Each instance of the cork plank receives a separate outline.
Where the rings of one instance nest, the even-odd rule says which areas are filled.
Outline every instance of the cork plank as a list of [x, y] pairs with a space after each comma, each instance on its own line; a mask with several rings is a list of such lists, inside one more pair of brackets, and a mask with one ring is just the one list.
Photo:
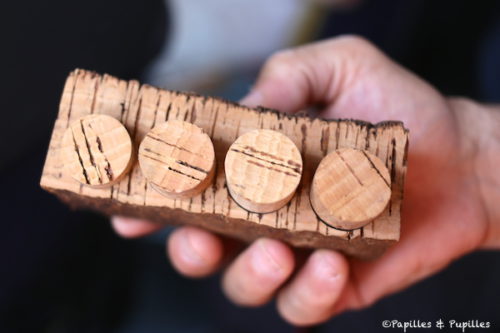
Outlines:
[[[378, 257], [389, 246], [400, 239], [400, 214], [406, 170], [408, 134], [402, 123], [390, 121], [373, 125], [365, 122], [353, 120], [327, 120], [286, 114], [264, 108], [252, 109], [219, 99], [159, 89], [148, 85], [141, 85], [136, 81], [126, 81], [84, 70], [77, 69], [69, 75], [62, 94], [58, 116], [55, 123], [40, 183], [43, 188], [53, 193], [72, 207], [80, 209], [92, 209], [108, 215], [117, 214], [150, 219], [155, 222], [169, 224], [188, 224], [200, 226], [215, 232], [249, 241], [263, 236], [276, 238], [298, 247], [337, 249], [351, 256], [367, 259]], [[168, 120], [181, 120], [195, 124], [208, 134], [213, 143], [216, 159], [216, 172], [211, 185], [200, 194], [189, 198], [168, 198], [152, 188], [142, 174], [138, 162], [134, 161], [130, 171], [117, 183], [107, 188], [95, 188], [83, 185], [66, 173], [61, 157], [61, 146], [64, 133], [73, 121], [89, 114], [105, 114], [119, 120], [130, 134], [136, 152], [141, 142], [151, 128]], [[313, 176], [320, 161], [329, 153], [339, 148], [353, 148], [365, 150], [379, 158], [385, 165], [390, 173], [391, 197], [385, 210], [375, 219], [362, 228], [350, 231], [338, 230], [322, 222], [312, 210], [309, 195]], [[249, 212], [234, 202], [228, 191], [224, 169], [225, 156], [232, 143], [240, 136], [256, 129], [269, 129], [281, 132], [293, 141], [301, 153], [303, 164], [302, 178], [294, 196], [286, 205], [277, 211], [264, 214]]]

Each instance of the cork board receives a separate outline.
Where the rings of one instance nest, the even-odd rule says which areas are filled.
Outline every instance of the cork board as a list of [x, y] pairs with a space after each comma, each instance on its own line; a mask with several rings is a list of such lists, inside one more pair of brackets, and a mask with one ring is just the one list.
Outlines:
[[[304, 116], [294, 116], [263, 108], [252, 109], [218, 99], [187, 93], [169, 91], [88, 71], [77, 69], [70, 74], [65, 84], [41, 179], [41, 186], [54, 194], [74, 208], [96, 210], [106, 214], [118, 214], [146, 218], [159, 223], [172, 224], [192, 224], [247, 241], [263, 236], [278, 238], [296, 247], [325, 248], [336, 249], [353, 256], [366, 259], [377, 257], [389, 246], [400, 239], [400, 217], [407, 158], [408, 132], [400, 122], [389, 121], [373, 125], [365, 122], [352, 120], [326, 120]], [[214, 182], [202, 193], [189, 199], [170, 199], [158, 193], [146, 182], [136, 160], [128, 174], [118, 183], [108, 188], [97, 189], [82, 185], [65, 173], [60, 157], [60, 146], [64, 131], [73, 121], [88, 114], [104, 114], [114, 117], [125, 125], [136, 149], [148, 131], [157, 124], [173, 119], [188, 121], [202, 128], [213, 141], [217, 162]], [[309, 196], [311, 180], [321, 159], [334, 149], [353, 148], [363, 149], [375, 155], [382, 160], [390, 171], [392, 195], [388, 206], [382, 214], [363, 228], [351, 231], [338, 230], [328, 226], [318, 219], [311, 207]], [[272, 129], [287, 135], [299, 148], [304, 164], [301, 182], [295, 195], [288, 204], [276, 212], [261, 214], [248, 212], [235, 203], [228, 193], [224, 171], [224, 158], [229, 147], [240, 135], [255, 129]]]

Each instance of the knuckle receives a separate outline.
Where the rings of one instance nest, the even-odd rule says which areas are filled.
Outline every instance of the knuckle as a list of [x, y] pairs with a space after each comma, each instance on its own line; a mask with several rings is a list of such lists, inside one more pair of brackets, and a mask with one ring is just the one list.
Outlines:
[[356, 35], [341, 35], [330, 40], [330, 49], [333, 53], [334, 50], [337, 54], [343, 54], [346, 58], [351, 59], [360, 59], [361, 56], [363, 60], [364, 59], [369, 59], [373, 60], [380, 59], [384, 58], [383, 53], [370, 41], [363, 37]]
[[338, 43], [341, 43], [349, 45], [353, 47], [359, 48], [362, 49], [368, 49], [372, 50], [376, 48], [372, 42], [365, 38], [361, 36], [352, 34], [353, 35], [347, 34], [335, 38]]
[[283, 70], [289, 68], [293, 64], [294, 60], [295, 51], [292, 49], [286, 49], [274, 53], [274, 54], [269, 57], [264, 66], [264, 70], [275, 72], [280, 72]]

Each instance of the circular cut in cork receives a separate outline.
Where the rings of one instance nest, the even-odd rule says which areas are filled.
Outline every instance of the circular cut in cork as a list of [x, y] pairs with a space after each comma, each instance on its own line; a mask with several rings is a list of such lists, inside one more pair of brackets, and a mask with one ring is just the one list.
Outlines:
[[293, 196], [301, 179], [302, 169], [302, 161], [300, 153], [295, 144], [286, 136], [276, 131], [260, 129], [249, 132], [239, 137], [230, 147], [225, 159], [225, 171], [228, 189], [233, 199], [246, 210], [258, 213], [265, 213], [277, 210], [284, 206]]
[[139, 148], [139, 163], [143, 174], [153, 188], [165, 196], [172, 198], [187, 198], [192, 197], [200, 193], [210, 185], [215, 172], [215, 156], [213, 144], [208, 135], [199, 127], [187, 122], [175, 120], [170, 120], [155, 127], [147, 133]]
[[70, 124], [63, 136], [61, 150], [61, 159], [64, 164], [65, 172], [82, 184], [94, 187], [104, 187], [109, 186], [117, 182], [126, 174], [130, 167], [132, 159], [133, 151], [131, 140], [126, 128], [116, 119], [107, 115], [93, 114], [78, 119]]
[[391, 197], [390, 175], [388, 170], [382, 161], [375, 156], [365, 151], [354, 149], [339, 149], [327, 155], [320, 163], [316, 171], [312, 182], [310, 196], [312, 207], [320, 219], [327, 224], [338, 229], [351, 230], [359, 228], [367, 224], [380, 215], [385, 209]]

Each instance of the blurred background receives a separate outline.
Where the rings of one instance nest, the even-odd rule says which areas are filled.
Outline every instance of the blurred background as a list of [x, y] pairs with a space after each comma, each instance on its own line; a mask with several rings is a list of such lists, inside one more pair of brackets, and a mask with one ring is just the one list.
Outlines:
[[432, 321], [441, 318], [462, 321], [473, 319], [494, 322], [493, 330], [500, 330], [500, 254], [493, 252], [474, 253], [461, 259], [439, 274], [404, 291], [384, 299], [368, 309], [344, 314], [321, 326], [299, 330], [288, 325], [279, 318], [273, 304], [257, 309], [237, 308], [224, 299], [219, 286], [219, 276], [201, 280], [188, 280], [175, 273], [165, 257], [165, 237], [169, 230], [139, 240], [123, 240], [114, 234], [106, 218], [87, 212], [74, 212], [40, 189], [38, 184], [64, 81], [69, 72], [77, 67], [109, 73], [125, 79], [135, 78], [164, 88], [194, 91], [237, 101], [247, 93], [265, 59], [278, 50], [347, 33], [359, 34], [371, 40], [390, 56], [430, 82], [445, 94], [466, 96], [485, 102], [500, 102], [500, 1], [424, 0], [142, 0], [32, 1], [2, 2], [2, 41], [1, 120], [0, 199], [3, 231], [0, 235], [0, 332], [331, 332], [382, 332], [381, 321], [387, 319]]

